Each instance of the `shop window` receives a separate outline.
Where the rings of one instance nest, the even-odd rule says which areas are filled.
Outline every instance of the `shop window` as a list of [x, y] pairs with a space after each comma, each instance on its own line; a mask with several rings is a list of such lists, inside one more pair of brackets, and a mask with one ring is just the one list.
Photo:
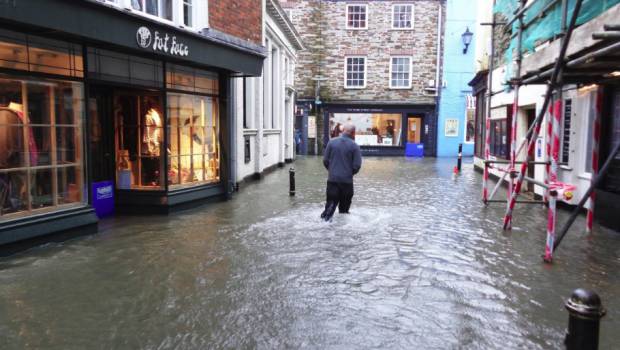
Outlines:
[[390, 88], [411, 88], [411, 69], [412, 69], [410, 57], [391, 57], [390, 77]]
[[84, 202], [84, 181], [82, 148], [83, 88], [82, 83], [43, 79], [39, 78], [35, 80], [18, 79], [2, 76], [0, 80], [0, 155], [0, 221], [26, 215], [60, 209]]
[[116, 184], [118, 189], [161, 189], [163, 185], [163, 165], [161, 156], [163, 152], [163, 115], [159, 96], [132, 94], [119, 94], [114, 97], [113, 107], [116, 129], [115, 141], [116, 145]]
[[347, 5], [347, 29], [367, 29], [367, 11], [368, 7], [364, 4], [357, 4], [353, 5]]
[[166, 85], [168, 89], [179, 90], [195, 93], [215, 95], [219, 94], [219, 82], [217, 73], [196, 69], [190, 67], [180, 66], [172, 64], [168, 64], [166, 67]]
[[218, 97], [193, 95], [176, 93], [168, 93], [168, 116], [169, 120], [168, 133], [169, 147], [168, 152], [169, 156], [168, 183], [172, 189], [180, 187], [219, 182], [220, 177], [219, 154], [219, 106]]
[[152, 60], [107, 50], [92, 48], [88, 48], [88, 70], [89, 78], [120, 83], [151, 87], [163, 87], [163, 65], [160, 61]]
[[356, 133], [355, 140], [357, 144], [369, 146], [401, 146], [402, 122], [402, 114], [372, 113], [334, 113], [330, 118], [330, 138], [341, 136], [344, 124], [351, 123], [356, 126]]
[[66, 76], [73, 77], [84, 77], [82, 52], [81, 46], [66, 42], [55, 40], [4, 30], [0, 30], [0, 67], [12, 69]]
[[490, 151], [491, 155], [497, 157], [505, 159], [509, 158], [508, 157], [508, 122], [505, 118], [500, 120], [491, 120], [490, 131]]
[[392, 6], [392, 29], [413, 29], [413, 4], [398, 4]]
[[475, 139], [475, 124], [476, 102], [476, 98], [472, 95], [468, 94], [466, 97], [466, 109], [465, 132], [465, 143], [474, 143]]
[[366, 84], [365, 85], [366, 75], [366, 57], [346, 57], [346, 63], [345, 86], [347, 88], [364, 88]]

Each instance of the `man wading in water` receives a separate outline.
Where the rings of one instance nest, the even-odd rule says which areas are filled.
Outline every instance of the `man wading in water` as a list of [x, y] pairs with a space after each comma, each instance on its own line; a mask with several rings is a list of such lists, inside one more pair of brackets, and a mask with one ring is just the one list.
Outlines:
[[344, 126], [343, 133], [339, 136], [330, 140], [325, 150], [323, 160], [324, 165], [328, 171], [328, 177], [326, 195], [326, 202], [325, 209], [321, 215], [321, 218], [329, 222], [338, 206], [339, 213], [348, 213], [353, 195], [353, 176], [359, 172], [362, 162], [360, 148], [354, 141], [355, 135], [355, 126], [349, 123]]

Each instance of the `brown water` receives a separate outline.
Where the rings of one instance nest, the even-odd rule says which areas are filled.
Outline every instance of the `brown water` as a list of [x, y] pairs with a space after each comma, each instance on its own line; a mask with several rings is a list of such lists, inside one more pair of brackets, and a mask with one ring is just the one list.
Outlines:
[[[367, 158], [356, 182], [356, 192], [350, 216], [336, 215], [331, 223], [320, 222], [325, 176], [318, 157], [297, 160], [297, 197], [288, 198], [288, 170], [279, 170], [257, 183], [246, 186], [231, 201], [213, 204], [165, 217], [123, 217], [102, 222], [98, 235], [32, 249], [25, 253], [0, 260], [0, 349], [17, 349], [417, 349], [481, 348], [486, 349], [561, 349], [568, 316], [562, 304], [575, 288], [586, 287], [598, 291], [609, 314], [602, 320], [601, 349], [620, 348], [620, 235], [596, 226], [592, 238], [582, 235], [583, 221], [581, 217], [558, 251], [553, 265], [543, 264], [545, 213], [539, 206], [518, 207], [512, 233], [501, 231], [502, 204], [485, 208], [480, 202], [480, 177], [469, 164], [456, 182], [450, 178], [454, 160], [419, 160]], [[562, 212], [560, 222], [568, 215]]]

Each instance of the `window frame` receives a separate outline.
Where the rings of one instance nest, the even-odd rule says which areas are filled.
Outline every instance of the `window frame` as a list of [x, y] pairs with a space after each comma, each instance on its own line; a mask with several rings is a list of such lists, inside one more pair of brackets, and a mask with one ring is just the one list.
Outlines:
[[[367, 84], [367, 64], [368, 60], [367, 56], [363, 55], [351, 55], [349, 56], [345, 56], [344, 61], [344, 88], [347, 89], [365, 89]], [[363, 75], [364, 73], [363, 85], [359, 86], [359, 85], [348, 86], [348, 80], [347, 76], [348, 72], [348, 59], [352, 59], [354, 58], [363, 58], [364, 60], [364, 66]]]
[[[415, 11], [414, 4], [410, 3], [395, 3], [397, 4], [393, 4], [392, 3], [390, 20], [391, 24], [391, 29], [394, 30], [413, 30], [415, 25], [414, 22], [415, 15]], [[397, 6], [406, 6], [410, 8], [411, 12], [410, 27], [396, 27], [394, 26], [395, 22], [395, 11]]]
[[[392, 89], [403, 90], [412, 88], [412, 71], [413, 63], [412, 65], [413, 58], [412, 56], [402, 55], [393, 55], [395, 56], [390, 56], [389, 79], [389, 88]], [[393, 68], [394, 62], [393, 64], [393, 59], [397, 59], [399, 58], [405, 58], [409, 59], [409, 77], [407, 86], [394, 86], [392, 80]]]
[[[369, 9], [368, 4], [364, 4], [358, 3], [348, 4], [347, 2], [346, 6], [345, 17], [346, 29], [349, 30], [367, 30], [368, 28], [369, 16]], [[365, 17], [364, 22], [364, 26], [362, 27], [358, 27], [350, 26], [349, 19], [350, 7], [354, 7], [352, 6], [362, 7], [365, 9], [364, 12]]]

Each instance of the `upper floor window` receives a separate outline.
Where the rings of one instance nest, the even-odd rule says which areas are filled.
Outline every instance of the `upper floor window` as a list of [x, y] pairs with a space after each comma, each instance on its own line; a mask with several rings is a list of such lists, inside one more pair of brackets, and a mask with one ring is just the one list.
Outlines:
[[413, 29], [413, 4], [396, 4], [398, 5], [393, 5], [392, 10], [392, 29]]
[[366, 71], [366, 57], [347, 57], [346, 60], [345, 87], [348, 88], [364, 88], [366, 84], [365, 85]]
[[131, 5], [132, 9], [172, 21], [172, 10], [173, 0], [131, 0]]
[[390, 88], [398, 88], [402, 89], [411, 87], [411, 57], [392, 57], [391, 60]]
[[352, 29], [367, 29], [367, 5], [363, 4], [356, 4], [354, 5], [347, 5], [347, 28]]
[[194, 0], [183, 0], [183, 24], [190, 27], [193, 25], [192, 14], [193, 5], [192, 2]]

